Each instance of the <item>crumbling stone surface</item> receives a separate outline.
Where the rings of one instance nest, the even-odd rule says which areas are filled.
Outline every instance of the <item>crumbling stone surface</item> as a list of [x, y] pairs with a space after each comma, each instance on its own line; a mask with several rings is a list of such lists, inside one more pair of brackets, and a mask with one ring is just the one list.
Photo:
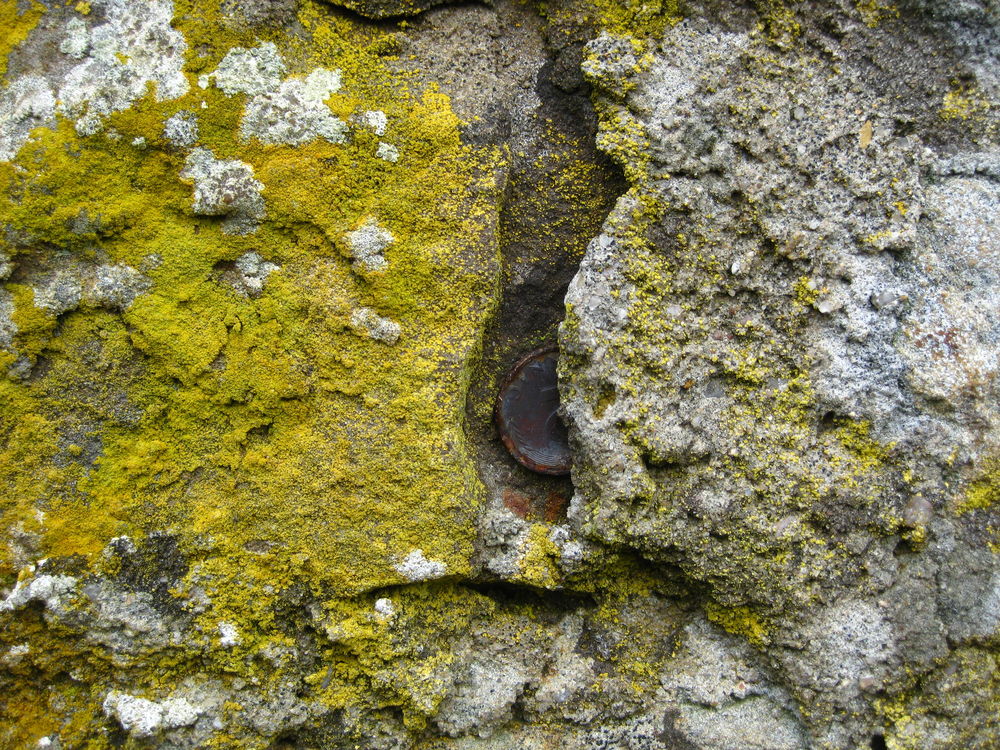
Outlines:
[[[628, 40], [603, 35], [589, 44], [584, 70], [599, 89], [600, 143], [620, 159], [632, 184], [589, 249], [567, 296], [567, 319], [561, 331], [563, 404], [575, 446], [573, 524], [590, 539], [637, 548], [646, 558], [678, 566], [710, 590], [709, 616], [756, 642], [805, 713], [811, 747], [855, 747], [876, 733], [902, 738], [909, 691], [959, 648], [990, 648], [998, 636], [992, 604], [998, 568], [995, 503], [980, 501], [995, 482], [1000, 443], [999, 185], [991, 169], [1000, 145], [997, 25], [988, 7], [967, 25], [915, 15], [863, 25], [840, 8], [802, 10], [794, 25], [747, 28], [736, 22], [691, 18], [670, 29], [642, 56]], [[976, 711], [979, 686], [970, 686], [970, 712], [951, 714], [945, 734], [937, 726], [922, 744], [997, 743], [997, 728]], [[956, 598], [968, 602], [961, 636], [945, 624]], [[946, 570], [980, 570], [960, 584]], [[912, 726], [898, 746], [921, 745]]]

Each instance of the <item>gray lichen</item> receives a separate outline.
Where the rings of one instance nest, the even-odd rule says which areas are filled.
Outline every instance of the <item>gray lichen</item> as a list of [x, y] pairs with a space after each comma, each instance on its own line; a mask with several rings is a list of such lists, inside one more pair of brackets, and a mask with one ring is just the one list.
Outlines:
[[193, 212], [198, 215], [224, 217], [222, 225], [224, 231], [234, 234], [246, 234], [254, 231], [265, 214], [262, 183], [255, 179], [252, 167], [238, 160], [218, 160], [209, 150], [197, 148], [188, 155], [184, 169], [180, 174], [180, 178], [194, 182]]
[[350, 318], [350, 325], [355, 329], [378, 341], [391, 345], [397, 342], [401, 334], [400, 325], [388, 318], [380, 316], [373, 309], [366, 307], [360, 307], [353, 311]]

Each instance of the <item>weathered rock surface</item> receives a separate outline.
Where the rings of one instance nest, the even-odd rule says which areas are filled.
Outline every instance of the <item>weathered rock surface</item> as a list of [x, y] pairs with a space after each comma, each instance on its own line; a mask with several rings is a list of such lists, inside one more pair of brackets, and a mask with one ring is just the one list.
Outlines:
[[[966, 658], [995, 664], [997, 583], [1000, 579], [995, 501], [1000, 437], [1000, 212], [1000, 185], [993, 165], [1000, 154], [1000, 59], [995, 12], [936, 19], [918, 15], [862, 22], [833, 6], [751, 28], [734, 18], [691, 18], [669, 29], [645, 57], [627, 40], [605, 35], [590, 43], [584, 69], [600, 90], [601, 142], [622, 161], [632, 184], [589, 249], [567, 296], [568, 317], [561, 330], [564, 408], [576, 443], [574, 524], [586, 537], [640, 550], [644, 557], [680, 567], [709, 591], [708, 616], [755, 642], [800, 706], [812, 743], [819, 747], [861, 747], [883, 721], [899, 746], [989, 746], [1000, 741], [995, 721], [984, 722], [979, 707], [996, 699], [996, 678], [965, 686], [969, 710], [941, 723], [907, 713], [939, 670], [963, 670]], [[963, 584], [945, 571], [968, 570]]]
[[[999, 365], [1000, 355], [1000, 76], [997, 8], [991, 3], [834, 4], [586, 2], [468, 4], [400, 1], [246, 0], [18, 2], [0, 4], [0, 687], [0, 747], [613, 749], [989, 748], [1000, 744]], [[559, 337], [562, 399], [574, 451], [573, 479], [535, 476], [506, 455], [490, 419], [497, 386], [511, 362]]]

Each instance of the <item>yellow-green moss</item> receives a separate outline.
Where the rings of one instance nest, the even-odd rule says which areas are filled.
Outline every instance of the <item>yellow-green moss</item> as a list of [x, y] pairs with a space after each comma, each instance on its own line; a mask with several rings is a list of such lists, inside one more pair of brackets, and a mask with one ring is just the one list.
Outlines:
[[[468, 569], [480, 485], [466, 451], [461, 425], [467, 364], [496, 295], [499, 265], [493, 235], [496, 154], [464, 148], [447, 97], [389, 74], [370, 28], [344, 19], [321, 3], [306, 2], [299, 17], [312, 42], [268, 32], [298, 73], [319, 65], [344, 70], [344, 93], [332, 103], [345, 116], [355, 109], [382, 109], [390, 118], [386, 139], [401, 148], [398, 164], [375, 158], [377, 139], [357, 128], [346, 145], [316, 141], [299, 147], [267, 146], [238, 138], [243, 98], [196, 86], [178, 101], [155, 102], [151, 95], [106, 123], [123, 137], [79, 137], [67, 121], [40, 131], [16, 158], [24, 176], [7, 169], [0, 219], [32, 236], [32, 245], [16, 249], [24, 259], [58, 246], [82, 262], [122, 263], [145, 270], [152, 287], [120, 316], [82, 307], [56, 319], [33, 306], [28, 285], [7, 284], [14, 296], [18, 354], [50, 362], [45, 375], [24, 383], [5, 382], [5, 458], [0, 466], [6, 526], [33, 525], [36, 510], [46, 512], [44, 547], [50, 555], [95, 554], [114, 536], [176, 529], [190, 550], [204, 538], [215, 547], [204, 568], [224, 580], [238, 575], [259, 583], [286, 580], [295, 565], [344, 593], [400, 581], [392, 566], [417, 547], [458, 575]], [[203, 144], [220, 157], [248, 162], [263, 185], [268, 219], [253, 236], [224, 235], [216, 220], [191, 215], [192, 188], [178, 178], [185, 157], [162, 141], [163, 120], [181, 109], [196, 113]], [[177, 3], [178, 26], [189, 40], [189, 77], [212, 67], [232, 45], [250, 42], [242, 31], [225, 31], [213, 3]], [[371, 214], [393, 233], [388, 272], [361, 277], [351, 271], [343, 236]], [[281, 265], [258, 299], [247, 298], [225, 285], [216, 267], [252, 250]], [[402, 340], [392, 348], [351, 331], [349, 313], [364, 305], [402, 325]], [[52, 462], [63, 435], [84, 428], [102, 445], [95, 464]], [[101, 377], [79, 353], [92, 351], [105, 368], [128, 370], [114, 407], [93, 383]], [[271, 550], [263, 555], [246, 550], [261, 541]], [[148, 141], [145, 150], [128, 145], [139, 136]], [[80, 232], [78, 217], [89, 217], [90, 227]]]

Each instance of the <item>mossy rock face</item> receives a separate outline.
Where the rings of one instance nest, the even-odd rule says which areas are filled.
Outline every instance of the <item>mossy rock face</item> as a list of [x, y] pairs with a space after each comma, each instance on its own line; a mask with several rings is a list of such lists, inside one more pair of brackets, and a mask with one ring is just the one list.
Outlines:
[[[397, 569], [411, 553], [436, 562], [430, 568], [460, 574], [468, 564], [478, 495], [460, 424], [465, 372], [496, 294], [499, 267], [491, 227], [497, 185], [491, 153], [464, 148], [447, 97], [427, 91], [406, 94], [348, 23], [324, 16], [321, 6], [304, 6], [299, 15], [314, 41], [306, 58], [288, 37], [241, 47], [238, 34], [195, 51], [184, 40], [208, 31], [204, 19], [174, 31], [167, 15], [146, 22], [160, 58], [155, 68], [138, 62], [145, 41], [128, 37], [133, 20], [127, 7], [109, 3], [103, 23], [78, 14], [65, 23], [83, 39], [78, 85], [60, 88], [60, 108], [3, 167], [6, 183], [2, 222], [14, 231], [5, 250], [18, 278], [4, 292], [12, 307], [4, 361], [6, 417], [22, 431], [6, 445], [7, 519], [24, 513], [24, 532], [34, 531], [31, 514], [67, 515], [73, 527], [39, 529], [40, 543], [55, 554], [97, 555], [114, 536], [140, 537], [155, 529], [178, 528], [190, 547], [208, 544], [212, 558], [271, 579], [276, 554], [287, 571], [302, 565], [343, 592], [404, 581]], [[86, 55], [113, 33], [121, 59]], [[43, 478], [13, 456], [28, 440]], [[34, 97], [45, 97], [49, 82], [29, 77]], [[46, 486], [41, 495], [24, 491], [32, 481]], [[332, 39], [330, 52], [315, 42], [323, 34]], [[93, 384], [95, 368], [109, 376]]]

